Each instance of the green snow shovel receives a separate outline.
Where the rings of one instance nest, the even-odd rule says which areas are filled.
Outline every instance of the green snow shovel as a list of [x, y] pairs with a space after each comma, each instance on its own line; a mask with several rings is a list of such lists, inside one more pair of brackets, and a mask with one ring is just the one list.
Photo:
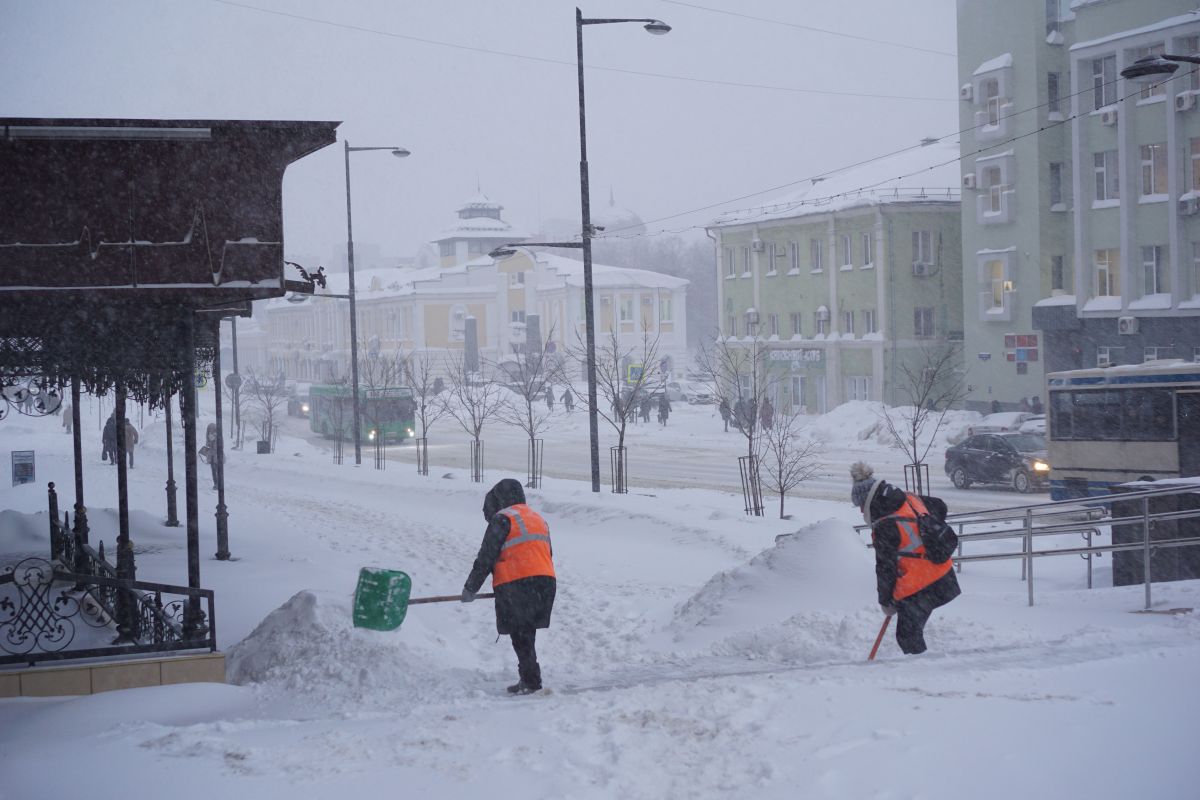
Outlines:
[[[410, 599], [411, 579], [404, 571], [365, 567], [360, 570], [353, 606], [353, 626], [382, 631], [389, 631], [398, 628], [405, 619], [407, 607], [412, 604], [457, 601], [461, 601], [461, 595], [452, 595]], [[476, 594], [476, 599], [493, 598], [494, 593]]]

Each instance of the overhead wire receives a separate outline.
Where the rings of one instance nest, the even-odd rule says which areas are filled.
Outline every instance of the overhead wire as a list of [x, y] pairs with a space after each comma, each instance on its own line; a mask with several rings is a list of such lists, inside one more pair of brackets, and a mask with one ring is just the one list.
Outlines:
[[[414, 42], [422, 44], [541, 63], [577, 68], [577, 62], [496, 49], [480, 47], [383, 30], [252, 5], [234, 0], [208, 0], [222, 5], [340, 29]], [[804, 94], [851, 97], [869, 99], [887, 99], [926, 102], [953, 102], [954, 98], [855, 92], [762, 84], [647, 71], [590, 64], [585, 64], [585, 69], [685, 82], [737, 88], [744, 88]]]

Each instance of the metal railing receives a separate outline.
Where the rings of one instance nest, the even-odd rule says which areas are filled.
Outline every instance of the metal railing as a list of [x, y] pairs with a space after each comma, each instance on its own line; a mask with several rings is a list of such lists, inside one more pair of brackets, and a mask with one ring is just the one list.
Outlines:
[[[1165, 487], [1119, 493], [1105, 496], [1014, 506], [984, 511], [948, 515], [946, 521], [955, 527], [959, 538], [959, 547], [954, 559], [960, 572], [964, 563], [1020, 559], [1022, 563], [1022, 579], [1027, 582], [1028, 604], [1034, 605], [1034, 559], [1054, 556], [1077, 555], [1087, 560], [1088, 588], [1092, 588], [1092, 559], [1103, 553], [1141, 552], [1146, 611], [1151, 608], [1152, 556], [1157, 550], [1200, 545], [1200, 536], [1153, 540], [1153, 529], [1161, 523], [1197, 519], [1196, 526], [1200, 531], [1200, 508], [1151, 512], [1151, 502], [1165, 498], [1200, 494], [1200, 484], [1174, 484]], [[1022, 544], [1019, 551], [966, 555], [963, 548], [969, 543], [1019, 538]], [[1099, 545], [1093, 540], [1118, 526], [1135, 526], [1141, 529], [1140, 541]], [[1043, 537], [1079, 534], [1087, 544], [1077, 547], [1035, 548], [1035, 540]], [[1128, 503], [1140, 506], [1141, 512], [1118, 517], [1113, 516], [1111, 507]], [[870, 525], [855, 525], [855, 531], [869, 530]]]

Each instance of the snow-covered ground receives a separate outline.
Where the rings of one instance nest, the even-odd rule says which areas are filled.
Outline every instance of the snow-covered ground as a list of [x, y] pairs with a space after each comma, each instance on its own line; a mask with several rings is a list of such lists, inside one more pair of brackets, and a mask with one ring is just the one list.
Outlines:
[[[230, 562], [215, 561], [214, 493], [201, 481], [202, 583], [216, 591], [220, 646], [228, 655], [228, 684], [160, 687], [82, 697], [0, 701], [0, 798], [55, 798], [86, 790], [99, 797], [131, 797], [165, 789], [175, 798], [325, 798], [354, 796], [540, 798], [808, 797], [825, 798], [1195, 798], [1192, 733], [1199, 713], [1200, 620], [1195, 613], [1141, 614], [1142, 587], [1113, 588], [1105, 558], [1089, 591], [1083, 562], [1072, 557], [1039, 561], [1036, 606], [1028, 608], [1017, 562], [970, 564], [960, 574], [964, 595], [934, 615], [927, 632], [930, 653], [904, 658], [889, 636], [874, 664], [865, 660], [882, 618], [875, 603], [873, 556], [852, 528], [859, 518], [844, 496], [838, 500], [789, 499], [790, 520], [744, 517], [739, 496], [700, 488], [637, 488], [630, 495], [592, 494], [586, 483], [550, 477], [529, 499], [550, 521], [560, 582], [553, 626], [537, 639], [547, 691], [514, 699], [503, 691], [515, 678], [515, 659], [506, 639], [497, 641], [489, 601], [414, 606], [400, 630], [384, 633], [352, 628], [349, 602], [360, 566], [385, 566], [410, 572], [415, 596], [458, 593], [482, 535], [482, 487], [450, 467], [422, 479], [407, 465], [334, 467], [324, 446], [285, 436], [274, 455], [229, 454]], [[37, 449], [39, 482], [0, 492], [0, 547], [6, 558], [46, 551], [45, 481], [58, 482], [66, 509], [72, 500], [69, 443], [57, 420], [13, 417], [0, 423], [0, 450]], [[184, 530], [164, 528], [164, 443], [161, 425], [145, 426], [130, 484], [139, 578], [185, 583]], [[115, 470], [99, 462], [99, 414], [90, 405], [85, 447], [93, 539], [115, 541]], [[887, 458], [884, 446], [857, 438], [869, 421], [849, 410], [824, 422], [832, 462], [853, 448]], [[1156, 609], [1193, 608], [1200, 599], [1200, 581], [1155, 585]], [[726, 437], [708, 415], [675, 414], [663, 437]], [[686, 484], [694, 463], [682, 463], [677, 483]]]

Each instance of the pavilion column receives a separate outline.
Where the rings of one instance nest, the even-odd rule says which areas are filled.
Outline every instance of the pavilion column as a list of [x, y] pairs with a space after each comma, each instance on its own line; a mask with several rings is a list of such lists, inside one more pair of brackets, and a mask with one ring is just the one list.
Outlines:
[[[198, 518], [197, 459], [197, 409], [195, 379], [195, 314], [189, 310], [187, 314], [184, 361], [185, 369], [180, 381], [181, 388], [181, 423], [184, 429], [185, 457], [185, 491], [187, 546], [188, 584], [189, 588], [200, 588], [199, 523]], [[191, 597], [184, 614], [183, 631], [185, 638], [194, 638], [202, 632], [204, 626], [199, 597]]]
[[[129, 527], [128, 476], [127, 466], [126, 415], [127, 390], [124, 382], [118, 382], [116, 388], [115, 410], [116, 436], [116, 460], [118, 484], [118, 528], [116, 573], [118, 579], [131, 581], [136, 580], [136, 567]], [[122, 591], [118, 593], [118, 641], [133, 642], [138, 637], [137, 613], [137, 602], [132, 592]]]
[[210, 458], [216, 458], [216, 472], [218, 499], [215, 515], [216, 521], [217, 545], [216, 560], [229, 560], [231, 556], [228, 539], [228, 515], [225, 499], [225, 478], [224, 439], [222, 412], [223, 407], [220, 356], [220, 317], [213, 321], [214, 348], [213, 379], [215, 391], [215, 415], [216, 435], [215, 452], [210, 454]]
[[[74, 508], [75, 516], [73, 532], [78, 538], [78, 545], [87, 544], [89, 531], [84, 496], [83, 461], [81, 429], [81, 414], [80, 405], [81, 395], [80, 378], [76, 375], [71, 378], [72, 406], [72, 429], [74, 458], [75, 498]], [[86, 563], [81, 546], [76, 548], [77, 557], [75, 567], [78, 573]]]

